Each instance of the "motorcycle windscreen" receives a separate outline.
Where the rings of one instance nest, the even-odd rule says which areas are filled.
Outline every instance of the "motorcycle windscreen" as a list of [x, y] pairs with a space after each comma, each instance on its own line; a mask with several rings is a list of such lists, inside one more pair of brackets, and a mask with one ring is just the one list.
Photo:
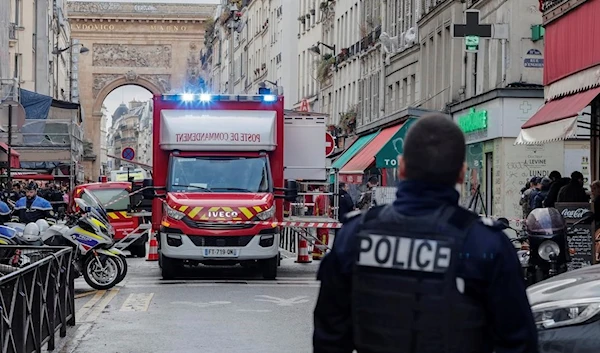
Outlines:
[[93, 216], [102, 222], [109, 231], [110, 234], [114, 234], [114, 230], [108, 219], [108, 216], [105, 208], [99, 199], [91, 192], [86, 189], [84, 189], [81, 197], [87, 204], [91, 209]]

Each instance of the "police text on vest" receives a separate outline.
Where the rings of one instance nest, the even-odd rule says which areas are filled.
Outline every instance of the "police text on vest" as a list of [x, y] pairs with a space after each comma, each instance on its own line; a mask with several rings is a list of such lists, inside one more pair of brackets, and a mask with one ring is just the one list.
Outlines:
[[450, 265], [451, 253], [451, 248], [444, 245], [437, 241], [428, 239], [419, 239], [381, 235], [369, 234], [361, 238], [358, 265], [364, 266], [430, 272], [445, 272]]

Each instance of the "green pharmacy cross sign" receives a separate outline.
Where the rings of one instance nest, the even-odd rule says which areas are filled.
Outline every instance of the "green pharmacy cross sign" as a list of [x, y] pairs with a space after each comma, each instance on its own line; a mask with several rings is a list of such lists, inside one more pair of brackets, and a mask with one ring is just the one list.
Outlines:
[[465, 133], [470, 133], [488, 129], [487, 128], [488, 126], [488, 112], [485, 110], [481, 110], [477, 111], [473, 108], [469, 109], [469, 113], [463, 116], [459, 117], [458, 124], [461, 130]]
[[467, 52], [472, 52], [476, 53], [479, 49], [479, 45], [480, 37], [476, 36], [466, 36], [465, 39], [465, 48]]

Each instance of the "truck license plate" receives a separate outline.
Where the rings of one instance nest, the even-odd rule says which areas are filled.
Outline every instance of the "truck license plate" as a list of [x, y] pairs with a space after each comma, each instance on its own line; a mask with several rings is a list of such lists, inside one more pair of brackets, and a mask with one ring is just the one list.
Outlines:
[[238, 249], [226, 248], [205, 248], [204, 251], [204, 257], [238, 257]]

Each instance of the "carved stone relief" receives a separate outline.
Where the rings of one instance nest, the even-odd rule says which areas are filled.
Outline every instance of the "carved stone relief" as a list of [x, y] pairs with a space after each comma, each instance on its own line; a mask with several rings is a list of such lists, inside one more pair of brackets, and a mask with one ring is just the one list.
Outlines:
[[93, 66], [116, 67], [158, 67], [171, 68], [172, 49], [170, 45], [140, 45], [108, 44], [93, 44]]
[[102, 89], [105, 86], [112, 81], [122, 77], [122, 75], [116, 74], [93, 74], [93, 98], [97, 98], [98, 94]]
[[161, 88], [163, 93], [167, 93], [171, 90], [170, 75], [168, 74], [151, 74], [153, 75], [147, 74], [149, 75], [141, 75], [139, 76], [150, 81], [160, 88]]
[[137, 80], [138, 76], [136, 72], [132, 70], [129, 70], [125, 75], [126, 80], [130, 82], [133, 82]]
[[162, 93], [168, 93], [172, 89], [170, 81], [170, 74], [155, 74], [137, 75], [132, 69], [124, 75], [118, 74], [93, 74], [93, 98], [96, 99], [99, 93], [105, 86], [113, 81], [124, 77], [128, 82], [132, 82], [138, 81], [138, 78], [142, 78], [152, 82], [155, 85], [161, 89]]
[[201, 69], [200, 60], [200, 51], [197, 43], [192, 42], [189, 46], [189, 50], [187, 62], [186, 77], [185, 85], [184, 89], [187, 91], [195, 91], [199, 89], [201, 85], [200, 82], [201, 77], [200, 76]]
[[140, 4], [125, 2], [67, 1], [68, 14], [82, 14], [86, 13], [95, 14], [117, 14], [121, 15], [126, 14], [141, 14], [198, 15], [202, 17], [211, 17], [216, 9], [216, 5], [208, 4], [162, 4], [158, 3], [154, 4]]

